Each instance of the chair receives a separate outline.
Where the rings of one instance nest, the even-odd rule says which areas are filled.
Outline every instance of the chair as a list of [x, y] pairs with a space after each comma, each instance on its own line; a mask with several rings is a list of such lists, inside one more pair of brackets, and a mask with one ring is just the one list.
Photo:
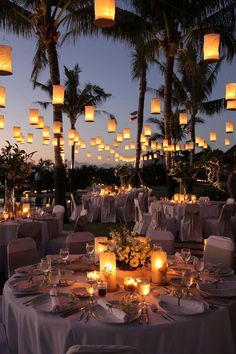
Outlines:
[[213, 219], [205, 219], [204, 226], [204, 232], [205, 236], [215, 235], [220, 236], [232, 237], [231, 218], [233, 214], [234, 209], [234, 205], [232, 204], [225, 204], [222, 209], [219, 218]]
[[85, 254], [86, 252], [86, 243], [89, 242], [93, 242], [95, 235], [89, 232], [75, 232], [77, 233], [72, 233], [66, 237], [65, 244], [67, 248], [68, 246], [71, 255], [72, 254]]
[[219, 263], [225, 265], [223, 266], [231, 267], [233, 266], [234, 243], [231, 239], [227, 237], [217, 236], [211, 236], [206, 239], [206, 244], [204, 254], [204, 261], [207, 263], [217, 264]]
[[52, 215], [56, 216], [59, 220], [59, 234], [62, 231], [63, 227], [64, 217], [65, 211], [65, 207], [62, 205], [56, 205], [53, 207], [52, 214]]
[[8, 346], [6, 334], [5, 329], [2, 323], [0, 323], [0, 353], [3, 354], [10, 354], [10, 351]]
[[77, 219], [81, 212], [81, 205], [78, 205], [76, 199], [76, 194], [75, 196], [72, 192], [71, 194], [71, 212], [72, 210], [70, 217], [71, 220], [74, 221]]
[[93, 204], [90, 196], [85, 195], [83, 196], [82, 197], [82, 209], [80, 215], [82, 216], [86, 215], [88, 220], [88, 222], [92, 223], [92, 222], [96, 221], [99, 217], [100, 212], [100, 208], [98, 206], [94, 205]]
[[181, 241], [197, 241], [201, 242], [202, 240], [202, 226], [200, 214], [200, 206], [196, 204], [189, 204], [185, 206], [185, 211], [183, 219], [181, 220], [180, 227], [180, 237]]
[[74, 345], [67, 349], [66, 354], [141, 354], [140, 351], [133, 347], [128, 346], [116, 345]]
[[177, 233], [176, 220], [174, 217], [167, 217], [164, 212], [162, 204], [158, 201], [155, 201], [151, 203], [150, 207], [151, 221], [147, 231], [148, 232], [159, 230], [166, 231], [170, 231], [176, 238]]
[[2, 305], [3, 307], [2, 302], [2, 295], [0, 295], [0, 324], [2, 321]]
[[234, 204], [235, 202], [236, 201], [232, 198], [228, 198], [226, 202], [226, 204]]
[[175, 243], [175, 238], [171, 231], [167, 231], [158, 230], [154, 231], [150, 231], [146, 233], [146, 237], [150, 238], [150, 242], [151, 244], [160, 243], [162, 247], [163, 251], [167, 252], [167, 254], [171, 255], [175, 253], [175, 249], [174, 245]]
[[117, 217], [119, 218], [126, 223], [129, 222], [133, 222], [134, 220], [134, 212], [135, 214], [134, 207], [134, 197], [132, 193], [129, 193], [126, 197], [125, 203], [124, 206], [119, 206], [117, 209]]
[[145, 235], [151, 221], [151, 216], [149, 213], [145, 213], [141, 211], [139, 200], [135, 198], [134, 200], [135, 210], [135, 224], [133, 230], [137, 232], [140, 235]]
[[37, 247], [35, 242], [32, 238], [28, 237], [24, 237], [26, 238], [13, 239], [7, 246], [7, 251], [8, 273], [9, 278], [13, 273], [14, 269], [15, 269], [21, 266], [34, 264], [39, 262], [40, 258], [37, 249]]
[[31, 221], [33, 222], [23, 222], [18, 225], [17, 230], [16, 237], [19, 238], [23, 238], [28, 237], [32, 238], [35, 242], [37, 246], [38, 251], [40, 256], [42, 256], [45, 254], [45, 250], [43, 246], [44, 246], [42, 240], [42, 228], [40, 223], [35, 221]]
[[101, 210], [101, 223], [116, 223], [116, 213], [115, 200], [114, 196], [104, 196], [102, 201]]

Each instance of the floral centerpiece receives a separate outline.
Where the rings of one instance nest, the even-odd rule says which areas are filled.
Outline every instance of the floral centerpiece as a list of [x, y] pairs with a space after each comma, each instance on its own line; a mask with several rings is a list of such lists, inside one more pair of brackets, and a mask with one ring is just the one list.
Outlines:
[[150, 261], [150, 244], [148, 238], [140, 237], [135, 231], [131, 231], [124, 226], [121, 231], [113, 230], [110, 233], [111, 238], [108, 242], [108, 249], [116, 254], [117, 261], [117, 265], [120, 269], [127, 270], [134, 270], [148, 265]]
[[23, 150], [19, 148], [17, 144], [11, 145], [8, 140], [6, 146], [1, 149], [0, 160], [0, 174], [1, 182], [5, 184], [5, 210], [12, 214], [14, 207], [14, 188], [18, 186], [20, 183], [24, 182], [25, 178], [30, 174], [31, 170], [31, 165], [32, 161], [31, 159], [34, 153], [27, 153]]

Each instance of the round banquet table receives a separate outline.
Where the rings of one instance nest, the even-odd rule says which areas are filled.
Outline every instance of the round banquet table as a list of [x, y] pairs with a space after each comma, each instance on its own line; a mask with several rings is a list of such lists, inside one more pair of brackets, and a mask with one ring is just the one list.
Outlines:
[[[3, 322], [5, 326], [10, 349], [12, 354], [64, 354], [69, 346], [76, 344], [117, 344], [130, 345], [139, 349], [142, 354], [231, 354], [235, 354], [235, 345], [230, 317], [231, 306], [223, 307], [216, 310], [209, 310], [204, 314], [192, 316], [175, 316], [176, 322], [169, 322], [158, 314], [149, 311], [151, 323], [140, 325], [137, 320], [129, 324], [104, 324], [91, 317], [88, 322], [78, 321], [80, 312], [63, 319], [59, 314], [45, 314], [38, 312], [30, 306], [22, 304], [29, 298], [15, 298], [9, 281], [4, 285], [3, 296]], [[75, 278], [81, 282], [80, 287], [86, 279], [82, 273], [77, 273]], [[146, 298], [149, 304], [157, 301], [151, 294]], [[113, 298], [115, 293], [109, 293], [106, 299]], [[69, 288], [60, 288], [60, 291], [68, 292]], [[118, 278], [121, 283], [121, 272], [118, 271]]]

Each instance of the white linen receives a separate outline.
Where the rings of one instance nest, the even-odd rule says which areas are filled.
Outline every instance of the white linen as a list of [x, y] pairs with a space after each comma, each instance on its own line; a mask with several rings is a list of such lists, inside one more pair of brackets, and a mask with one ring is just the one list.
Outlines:
[[58, 311], [60, 307], [60, 302], [58, 297], [58, 293], [56, 289], [55, 288], [51, 288], [49, 294], [50, 294], [50, 298], [51, 302], [52, 310], [54, 312]]
[[103, 345], [85, 345], [87, 346], [74, 345], [67, 350], [66, 354], [140, 354], [140, 353], [137, 349], [126, 346], [114, 345], [109, 346]]
[[[160, 297], [160, 301], [163, 301], [170, 304], [171, 305], [176, 306], [178, 311], [181, 313], [181, 311], [182, 311], [187, 314], [188, 313], [203, 313], [206, 309], [206, 305], [202, 302], [194, 300], [186, 299], [180, 299], [180, 302], [179, 299], [177, 297], [173, 296], [165, 295], [161, 295]], [[178, 306], [178, 301], [181, 304], [179, 305]]]
[[97, 303], [106, 310], [108, 311], [110, 307], [111, 309], [111, 314], [118, 319], [123, 322], [126, 322], [128, 319], [128, 315], [122, 310], [113, 306], [112, 305], [112, 304], [107, 301], [106, 301], [102, 299], [98, 299]]

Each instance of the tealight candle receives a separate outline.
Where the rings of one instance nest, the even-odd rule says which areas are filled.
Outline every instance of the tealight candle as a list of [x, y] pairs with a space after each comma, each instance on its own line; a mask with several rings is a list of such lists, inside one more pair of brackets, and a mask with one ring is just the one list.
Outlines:
[[94, 287], [92, 286], [94, 285], [89, 285], [86, 290], [87, 290], [88, 294], [92, 297], [94, 295], [95, 291]]
[[150, 292], [150, 279], [148, 278], [143, 278], [145, 279], [140, 279], [140, 281], [138, 283], [138, 291], [141, 296], [145, 296], [149, 294]]
[[100, 280], [100, 272], [96, 271], [91, 271], [93, 272], [87, 272], [87, 278], [89, 282], [96, 282]]
[[195, 203], [197, 199], [196, 195], [191, 195], [191, 201]]
[[100, 253], [100, 272], [103, 277], [103, 278], [107, 283], [107, 289], [113, 291], [111, 290], [116, 290], [117, 285], [116, 282], [116, 256], [114, 252], [105, 251]]
[[107, 250], [107, 246], [103, 244], [101, 244], [107, 242], [107, 237], [95, 237], [95, 264], [99, 262], [99, 255], [100, 253], [105, 251]]
[[167, 253], [162, 251], [153, 251], [151, 255], [151, 278], [152, 282], [158, 284], [158, 285], [162, 285], [166, 283], [167, 281]]
[[137, 280], [135, 278], [129, 277], [125, 277], [124, 280], [124, 290], [132, 292], [136, 290], [137, 286]]

